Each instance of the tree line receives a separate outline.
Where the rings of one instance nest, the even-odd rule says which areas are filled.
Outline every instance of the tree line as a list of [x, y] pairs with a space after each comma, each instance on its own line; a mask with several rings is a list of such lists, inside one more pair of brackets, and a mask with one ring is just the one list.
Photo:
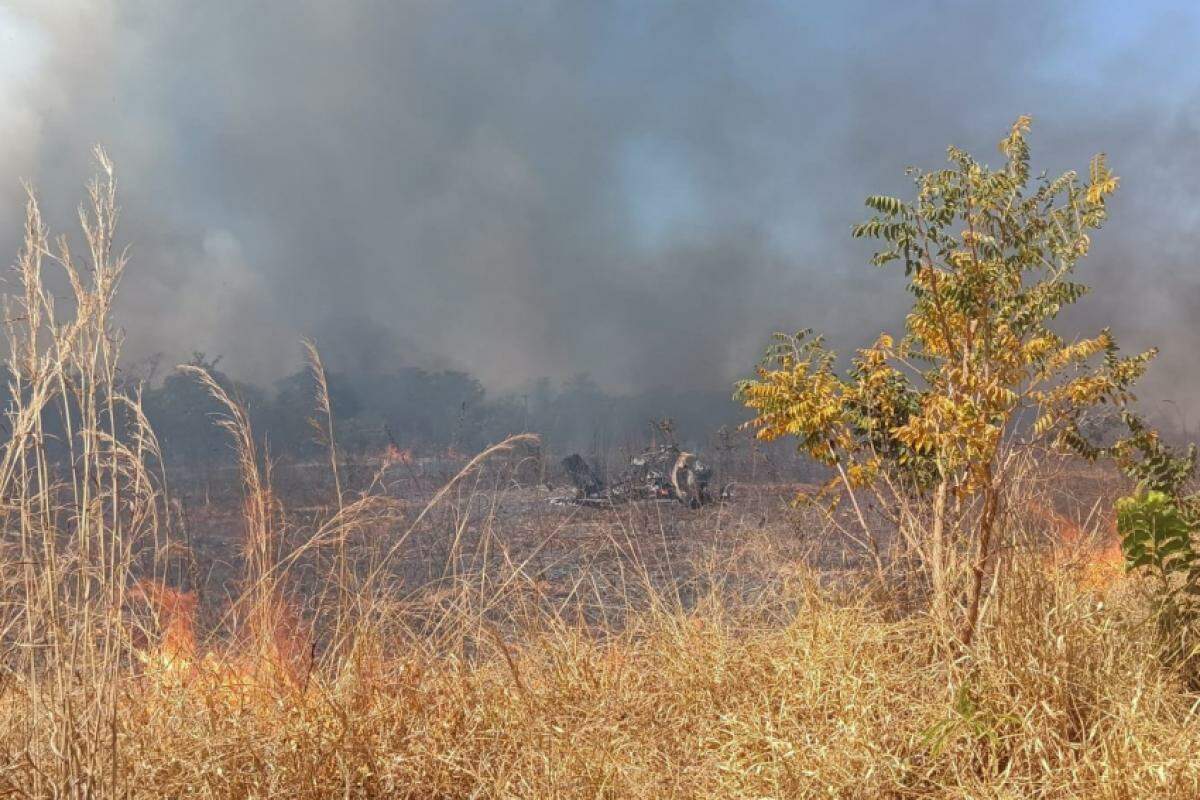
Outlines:
[[[514, 392], [492, 393], [473, 375], [459, 370], [404, 366], [367, 373], [328, 372], [329, 392], [339, 449], [349, 457], [358, 457], [396, 447], [418, 456], [448, 452], [472, 453], [515, 432], [537, 432], [552, 452], [579, 451], [599, 458], [616, 451], [641, 446], [656, 432], [651, 423], [670, 417], [672, 435], [684, 444], [701, 445], [720, 427], [734, 428], [744, 416], [726, 391], [685, 391], [667, 388], [624, 394], [607, 391], [584, 372], [558, 382], [543, 377]], [[324, 450], [310, 422], [314, 415], [317, 386], [311, 371], [305, 366], [266, 387], [238, 380], [219, 369], [219, 360], [197, 351], [188, 364], [206, 369], [221, 386], [244, 403], [255, 429], [275, 458], [300, 460], [319, 457]], [[186, 372], [173, 370], [156, 379], [152, 370], [139, 376], [145, 413], [158, 436], [167, 463], [213, 463], [230, 459], [227, 440], [212, 422], [220, 410], [208, 391]]]

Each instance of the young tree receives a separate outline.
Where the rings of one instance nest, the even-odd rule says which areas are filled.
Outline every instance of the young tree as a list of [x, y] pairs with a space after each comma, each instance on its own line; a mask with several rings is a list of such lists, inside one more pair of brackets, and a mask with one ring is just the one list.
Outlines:
[[1200, 630], [1200, 543], [1195, 536], [1200, 530], [1200, 492], [1196, 492], [1197, 448], [1193, 442], [1181, 453], [1163, 442], [1159, 434], [1130, 412], [1122, 417], [1129, 433], [1106, 448], [1085, 452], [1094, 457], [1109, 454], [1128, 477], [1137, 482], [1134, 494], [1116, 500], [1116, 519], [1127, 569], [1150, 577], [1155, 601], [1158, 632], [1164, 643], [1163, 660], [1184, 667], [1190, 685], [1195, 689], [1200, 682], [1200, 648], [1196, 645]]
[[[835, 372], [835, 355], [806, 334], [780, 336], [752, 379], [739, 385], [739, 396], [757, 415], [749, 424], [763, 440], [796, 435], [801, 449], [834, 468], [848, 491], [886, 476], [902, 476], [917, 490], [927, 486], [934, 492], [928, 559], [935, 604], [945, 604], [956, 589], [946, 585], [944, 558], [951, 547], [968, 546], [971, 560], [957, 638], [969, 645], [976, 630], [985, 575], [993, 558], [1013, 454], [1020, 446], [1040, 443], [1069, 446], [1080, 442], [1079, 426], [1088, 410], [1102, 403], [1125, 404], [1154, 351], [1122, 358], [1109, 331], [1068, 342], [1050, 326], [1062, 310], [1083, 297], [1087, 288], [1071, 279], [1075, 266], [1090, 248], [1089, 231], [1099, 228], [1106, 217], [1105, 199], [1118, 185], [1102, 154], [1093, 158], [1086, 183], [1072, 171], [1055, 178], [1031, 176], [1026, 136], [1031, 119], [1022, 116], [999, 145], [1007, 161], [1001, 169], [991, 170], [957, 147], [947, 149], [951, 167], [929, 173], [910, 168], [917, 196], [910, 201], [874, 195], [866, 203], [877, 215], [854, 229], [854, 236], [882, 240], [874, 265], [902, 264], [914, 300], [899, 342], [886, 334], [858, 354], [846, 378]], [[961, 512], [965, 541], [945, 541], [948, 497]]]

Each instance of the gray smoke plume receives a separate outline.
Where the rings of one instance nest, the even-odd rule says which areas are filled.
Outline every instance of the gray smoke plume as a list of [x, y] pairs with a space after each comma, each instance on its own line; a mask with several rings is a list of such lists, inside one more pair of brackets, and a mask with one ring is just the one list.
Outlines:
[[1017, 114], [1032, 113], [1034, 159], [1048, 170], [1083, 169], [1093, 152], [1105, 150], [1122, 181], [1110, 221], [1080, 273], [1097, 291], [1068, 322], [1082, 329], [1109, 323], [1126, 346], [1162, 345], [1149, 392], [1197, 409], [1200, 293], [1195, 195], [1200, 191], [1200, 63], [1193, 56], [1200, 14], [1167, 4], [858, 2], [821, 10], [800, 3], [306, 2], [195, 3], [183, 0], [63, 2], [27, 1], [0, 6], [0, 247], [16, 252], [22, 177], [36, 184], [56, 223], [69, 224], [93, 142], [104, 143], [118, 167], [132, 257], [121, 310], [132, 356], [162, 351], [174, 362], [196, 349], [225, 356], [222, 366], [237, 376], [265, 382], [299, 366], [299, 337], [314, 336], [334, 369], [372, 369], [403, 363], [455, 365], [502, 389], [536, 376], [588, 372], [612, 388], [720, 387], [749, 370], [770, 330], [813, 326], [848, 348], [898, 325], [904, 299], [898, 276], [866, 266], [869, 246], [849, 238], [867, 193], [906, 193], [905, 165], [939, 166], [950, 142], [997, 163], [995, 144]]

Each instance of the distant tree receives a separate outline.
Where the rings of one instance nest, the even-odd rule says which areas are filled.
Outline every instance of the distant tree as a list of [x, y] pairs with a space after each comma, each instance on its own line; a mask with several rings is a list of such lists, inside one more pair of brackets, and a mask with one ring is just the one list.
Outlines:
[[[147, 390], [142, 397], [145, 413], [160, 440], [165, 458], [170, 461], [224, 461], [232, 458], [226, 436], [213, 423], [212, 416], [222, 410], [208, 391], [192, 376], [176, 370], [166, 375], [161, 386]], [[254, 417], [266, 410], [265, 394], [257, 387], [234, 381], [216, 367], [221, 358], [209, 359], [203, 352], [195, 352], [187, 365], [207, 370], [219, 385], [228, 392], [239, 397]]]
[[[268, 404], [269, 412], [265, 415], [264, 426], [274, 451], [299, 456], [310, 456], [323, 452], [324, 446], [319, 444], [311, 421], [317, 413], [317, 382], [311, 370], [305, 367], [276, 382], [274, 400]], [[363, 408], [356, 389], [344, 375], [330, 372], [327, 376], [330, 403], [335, 420], [346, 422], [358, 416]]]
[[972, 552], [957, 638], [969, 645], [976, 631], [984, 576], [997, 549], [997, 526], [1016, 448], [1038, 442], [1079, 448], [1081, 420], [1099, 404], [1125, 404], [1154, 351], [1123, 358], [1107, 328], [1091, 337], [1068, 342], [1050, 326], [1062, 310], [1082, 298], [1087, 288], [1071, 279], [1076, 264], [1090, 249], [1089, 231], [1099, 228], [1106, 217], [1105, 199], [1118, 185], [1102, 154], [1092, 159], [1087, 180], [1081, 184], [1075, 172], [1031, 178], [1026, 134], [1030, 119], [1022, 116], [999, 145], [1007, 161], [1000, 170], [989, 169], [958, 148], [948, 148], [950, 168], [928, 173], [910, 169], [916, 196], [911, 202], [881, 195], [867, 198], [876, 216], [855, 228], [854, 235], [883, 241], [873, 264], [902, 263], [914, 301], [899, 342], [885, 333], [857, 355], [846, 378], [835, 372], [835, 355], [806, 333], [779, 337], [753, 379], [740, 384], [739, 396], [757, 414], [750, 424], [762, 440], [794, 436], [805, 452], [836, 469], [843, 487], [863, 486], [887, 475], [906, 475], [914, 485], [931, 484], [935, 506], [927, 555], [939, 614], [959, 591], [946, 583], [946, 556], [961, 543], [944, 541], [949, 496], [963, 515], [953, 529], [965, 535]]
[[473, 377], [460, 371], [429, 371], [412, 366], [398, 371], [357, 377], [356, 383], [365, 411], [388, 427], [403, 445], [441, 449], [452, 446], [463, 450], [474, 449], [482, 445], [482, 432], [487, 413], [484, 387]]

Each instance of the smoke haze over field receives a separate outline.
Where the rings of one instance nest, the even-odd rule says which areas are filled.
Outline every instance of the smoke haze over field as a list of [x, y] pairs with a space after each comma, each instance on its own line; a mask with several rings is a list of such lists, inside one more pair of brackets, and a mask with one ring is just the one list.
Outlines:
[[0, 247], [15, 253], [20, 231], [21, 177], [36, 184], [57, 230], [71, 223], [93, 143], [104, 143], [117, 165], [123, 196], [123, 232], [133, 251], [120, 311], [131, 357], [162, 351], [173, 364], [195, 349], [223, 355], [222, 367], [244, 379], [267, 382], [298, 367], [300, 336], [314, 336], [334, 370], [404, 363], [460, 366], [496, 388], [584, 371], [616, 390], [667, 384], [719, 389], [749, 370], [771, 329], [817, 328], [842, 348], [858, 345], [899, 324], [904, 295], [897, 275], [867, 267], [869, 246], [849, 238], [867, 193], [906, 193], [905, 165], [939, 167], [951, 142], [997, 164], [996, 143], [1018, 113], [1032, 114], [1034, 160], [1047, 170], [1084, 169], [1093, 152], [1106, 151], [1123, 185], [1080, 277], [1097, 288], [1068, 324], [1110, 324], [1125, 347], [1163, 346], [1147, 392], [1200, 410], [1199, 348], [1200, 64], [1194, 54], [1200, 15], [1183, 4], [999, 3], [840, 3], [820, 11], [802, 3], [194, 2], [30, 2], [0, 4]]

